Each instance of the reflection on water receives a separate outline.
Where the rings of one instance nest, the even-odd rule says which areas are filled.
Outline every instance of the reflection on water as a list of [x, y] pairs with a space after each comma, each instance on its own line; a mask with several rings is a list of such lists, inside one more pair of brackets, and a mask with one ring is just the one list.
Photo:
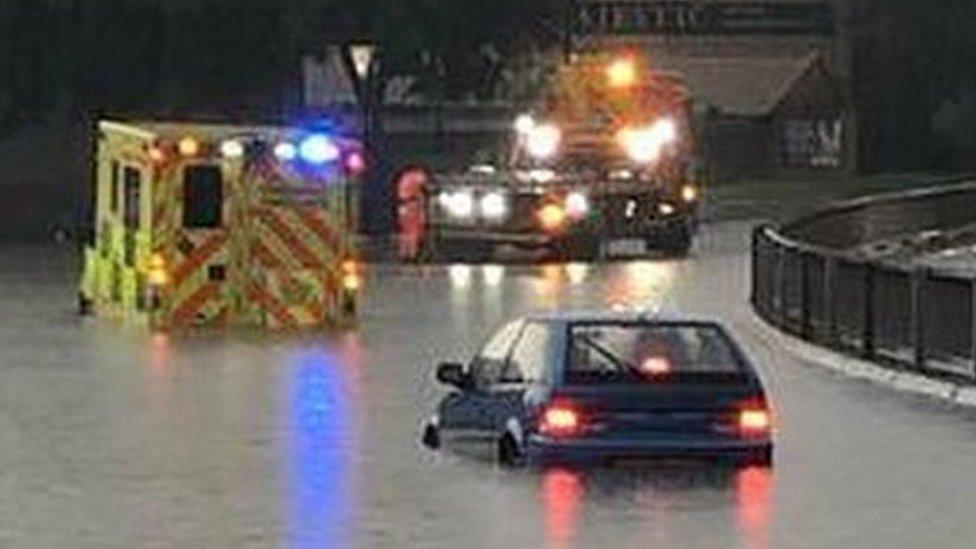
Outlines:
[[150, 335], [149, 346], [150, 366], [154, 374], [159, 374], [168, 373], [171, 369], [172, 352], [171, 337], [168, 333], [160, 332], [156, 332]]
[[645, 541], [655, 546], [680, 546], [680, 540], [669, 535], [674, 523], [686, 520], [689, 509], [709, 508], [726, 509], [725, 517], [730, 531], [739, 533], [739, 542], [727, 544], [754, 549], [768, 549], [774, 476], [770, 469], [758, 468], [739, 469], [701, 466], [663, 466], [661, 467], [582, 470], [555, 468], [542, 471], [540, 482], [540, 497], [543, 507], [545, 535], [548, 547], [562, 549], [586, 545], [579, 541], [588, 534], [582, 525], [586, 516], [596, 515], [622, 505], [626, 514], [645, 523]]
[[560, 549], [572, 547], [572, 542], [577, 536], [577, 525], [579, 521], [580, 503], [583, 496], [583, 486], [581, 476], [579, 472], [563, 469], [550, 469], [543, 473], [541, 488], [544, 511], [547, 545], [552, 549]]
[[607, 287], [606, 303], [623, 303], [633, 306], [662, 305], [665, 298], [670, 292], [674, 283], [677, 273], [677, 264], [673, 262], [649, 261], [636, 261], [624, 265], [622, 270], [617, 271], [611, 278]]
[[161, 411], [170, 409], [172, 405], [171, 401], [174, 388], [174, 360], [173, 345], [171, 337], [168, 333], [157, 332], [152, 334], [148, 341], [148, 348], [149, 368], [145, 370], [145, 374], [148, 378], [147, 389], [147, 402], [153, 409]]
[[448, 267], [448, 272], [452, 287], [456, 290], [466, 290], [471, 286], [472, 273], [473, 268], [469, 265], [461, 264], [455, 264]]
[[453, 264], [446, 269], [452, 292], [452, 298], [456, 304], [465, 304], [468, 297], [480, 293], [493, 299], [497, 298], [495, 291], [503, 289], [507, 277], [512, 276], [529, 275], [533, 292], [533, 299], [539, 300], [542, 304], [553, 304], [570, 287], [582, 285], [589, 278], [591, 266], [584, 263], [552, 263], [534, 267], [512, 268], [497, 264], [488, 264], [477, 266], [465, 264]]
[[765, 549], [769, 547], [769, 526], [771, 522], [773, 479], [772, 469], [753, 467], [739, 471], [736, 478], [737, 514], [739, 528], [746, 541], [745, 546], [751, 549]]
[[583, 283], [586, 281], [589, 271], [589, 265], [582, 263], [570, 263], [564, 266], [567, 278], [572, 285], [578, 285]]
[[341, 357], [326, 349], [308, 350], [296, 357], [292, 372], [289, 408], [288, 471], [288, 524], [290, 545], [296, 548], [343, 547], [348, 545], [351, 537], [352, 510], [351, 457], [354, 451], [355, 419], [353, 406], [351, 368]]
[[498, 287], [503, 280], [505, 273], [505, 268], [500, 265], [485, 265], [481, 268], [485, 283], [489, 287]]

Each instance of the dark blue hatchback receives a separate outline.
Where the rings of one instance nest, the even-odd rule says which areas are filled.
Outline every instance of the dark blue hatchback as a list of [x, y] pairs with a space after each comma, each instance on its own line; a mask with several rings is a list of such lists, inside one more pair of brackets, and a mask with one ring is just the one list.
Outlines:
[[611, 463], [657, 458], [714, 458], [739, 463], [767, 466], [772, 463], [772, 420], [763, 385], [754, 367], [720, 324], [712, 321], [685, 320], [638, 313], [594, 312], [566, 312], [533, 316], [511, 322], [500, 329], [469, 364], [445, 363], [437, 368], [437, 379], [454, 390], [439, 403], [436, 414], [423, 426], [422, 442], [429, 448], [445, 448], [498, 460], [507, 466], [528, 463]]

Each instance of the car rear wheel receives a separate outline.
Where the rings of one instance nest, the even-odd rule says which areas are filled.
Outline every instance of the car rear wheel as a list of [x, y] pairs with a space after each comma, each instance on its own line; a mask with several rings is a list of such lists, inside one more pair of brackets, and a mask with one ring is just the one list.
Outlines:
[[600, 255], [600, 239], [592, 235], [580, 234], [566, 237], [556, 243], [553, 250], [558, 259], [566, 261], [595, 261], [599, 259]]
[[437, 239], [433, 241], [434, 257], [438, 260], [445, 262], [455, 262], [476, 263], [485, 262], [492, 259], [494, 250], [492, 243], [473, 240], [445, 240]]
[[688, 255], [693, 245], [693, 232], [690, 226], [683, 222], [681, 225], [672, 229], [669, 233], [664, 246], [664, 251], [670, 255], [676, 257], [684, 257]]
[[431, 450], [436, 450], [440, 448], [441, 444], [439, 431], [435, 426], [428, 424], [424, 429], [421, 438], [421, 442], [423, 446]]
[[510, 435], [506, 434], [499, 442], [498, 453], [498, 462], [501, 466], [509, 468], [520, 467], [526, 462], [523, 454], [514, 438]]

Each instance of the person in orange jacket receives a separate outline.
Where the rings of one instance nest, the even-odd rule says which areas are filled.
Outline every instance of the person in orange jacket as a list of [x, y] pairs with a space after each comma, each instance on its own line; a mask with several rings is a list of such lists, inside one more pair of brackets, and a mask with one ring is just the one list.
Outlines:
[[396, 179], [397, 209], [397, 220], [399, 236], [399, 255], [401, 259], [411, 261], [419, 260], [423, 247], [427, 226], [427, 200], [429, 181], [428, 171], [419, 167], [410, 167], [403, 170]]

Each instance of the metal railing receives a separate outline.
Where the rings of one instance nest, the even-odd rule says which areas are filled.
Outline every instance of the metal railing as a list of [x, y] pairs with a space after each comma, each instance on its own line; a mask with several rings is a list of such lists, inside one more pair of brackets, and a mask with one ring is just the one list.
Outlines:
[[[968, 208], [976, 201], [976, 186], [965, 184], [924, 193], [903, 193], [841, 206], [787, 226], [782, 232], [771, 225], [757, 226], [752, 235], [752, 262], [751, 302], [758, 315], [779, 329], [816, 344], [896, 367], [910, 369], [928, 374], [976, 380], [976, 279], [972, 274], [942, 270], [920, 264], [902, 264], [866, 259], [832, 245], [829, 238], [816, 243], [783, 234], [804, 234], [803, 224], [818, 226], [828, 217], [840, 224], [867, 226], [860, 234], [874, 235], [869, 223], [880, 212], [899, 208], [909, 214], [901, 219], [898, 230], [904, 233], [927, 230], [934, 218], [976, 220], [976, 211]], [[850, 232], [851, 240], [845, 243], [849, 248], [865, 242]], [[956, 212], [945, 211], [950, 195]], [[969, 210], [964, 216], [956, 215], [963, 207]]]

